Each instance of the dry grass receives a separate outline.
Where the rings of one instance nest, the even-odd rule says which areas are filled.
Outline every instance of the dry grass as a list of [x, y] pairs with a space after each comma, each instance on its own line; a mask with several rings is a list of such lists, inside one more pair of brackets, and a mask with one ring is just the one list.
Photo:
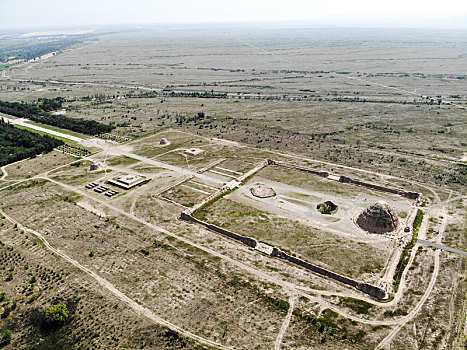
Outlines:
[[228, 199], [224, 198], [199, 210], [194, 214], [199, 218], [241, 234], [275, 245], [287, 251], [297, 254], [307, 260], [339, 273], [357, 278], [366, 273], [378, 273], [385, 264], [388, 252], [379, 250], [366, 243], [359, 243], [339, 237], [321, 230], [307, 226], [298, 222], [276, 216]]

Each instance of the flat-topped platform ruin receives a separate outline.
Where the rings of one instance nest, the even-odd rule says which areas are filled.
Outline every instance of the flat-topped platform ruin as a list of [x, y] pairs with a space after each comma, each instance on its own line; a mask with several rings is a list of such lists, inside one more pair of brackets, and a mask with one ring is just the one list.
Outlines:
[[108, 183], [124, 189], [128, 190], [148, 181], [147, 177], [140, 175], [124, 174], [117, 177], [112, 178], [106, 181]]

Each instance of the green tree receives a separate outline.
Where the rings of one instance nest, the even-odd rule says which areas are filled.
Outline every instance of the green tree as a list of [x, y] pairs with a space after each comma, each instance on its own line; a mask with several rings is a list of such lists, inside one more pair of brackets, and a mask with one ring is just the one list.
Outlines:
[[2, 346], [2, 347], [7, 345], [11, 342], [12, 338], [12, 331], [8, 329], [4, 329], [2, 332], [2, 334], [0, 340], [0, 346]]
[[69, 312], [65, 303], [60, 303], [49, 308], [45, 313], [45, 320], [50, 324], [63, 324], [67, 320], [69, 316]]

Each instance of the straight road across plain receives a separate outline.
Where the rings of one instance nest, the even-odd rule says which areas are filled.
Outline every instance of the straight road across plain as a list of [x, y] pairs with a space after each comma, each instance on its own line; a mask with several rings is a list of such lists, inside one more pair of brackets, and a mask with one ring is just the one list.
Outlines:
[[431, 247], [454, 253], [462, 255], [467, 256], [467, 252], [459, 249], [453, 248], [440, 244], [424, 240], [420, 239], [418, 239], [417, 242], [418, 243], [422, 245]]

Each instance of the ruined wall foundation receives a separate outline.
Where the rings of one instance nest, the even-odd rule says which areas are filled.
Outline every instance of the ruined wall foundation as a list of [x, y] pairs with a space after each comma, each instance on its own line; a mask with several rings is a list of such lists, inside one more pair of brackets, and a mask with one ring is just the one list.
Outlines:
[[[292, 169], [326, 178], [330, 176], [328, 172], [309, 169], [281, 163], [268, 159], [259, 164], [254, 168], [223, 187], [210, 195], [192, 208], [188, 208], [181, 213], [180, 219], [201, 225], [213, 231], [238, 241], [254, 249], [258, 246], [259, 242], [253, 238], [235, 233], [220, 227], [195, 218], [191, 215], [197, 210], [227, 192], [236, 188], [249, 177], [266, 166], [272, 165], [288, 169]], [[284, 260], [302, 267], [306, 269], [344, 284], [353, 287], [370, 296], [380, 300], [384, 300], [388, 298], [388, 294], [386, 290], [380, 287], [358, 281], [336, 273], [286, 253], [276, 247], [272, 247], [272, 252], [267, 253], [269, 256]], [[417, 205], [424, 199], [421, 193], [398, 190], [383, 186], [352, 179], [346, 176], [335, 176], [332, 180], [364, 187], [379, 191], [398, 195], [410, 199], [415, 200]]]

